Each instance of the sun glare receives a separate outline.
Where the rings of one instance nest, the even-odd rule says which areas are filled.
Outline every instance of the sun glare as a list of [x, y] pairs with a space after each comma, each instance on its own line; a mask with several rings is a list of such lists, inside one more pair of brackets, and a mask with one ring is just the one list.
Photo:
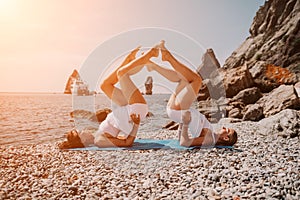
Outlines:
[[17, 13], [17, 2], [14, 0], [0, 0], [0, 22], [2, 21], [6, 22], [11, 20], [15, 18]]

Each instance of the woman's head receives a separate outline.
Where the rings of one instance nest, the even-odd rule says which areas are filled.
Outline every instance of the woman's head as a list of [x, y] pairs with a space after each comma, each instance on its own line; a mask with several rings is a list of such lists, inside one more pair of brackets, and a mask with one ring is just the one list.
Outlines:
[[228, 128], [223, 127], [220, 131], [216, 133], [218, 136], [218, 138], [216, 142], [216, 145], [225, 146], [233, 146], [237, 141], [237, 133], [234, 129]]

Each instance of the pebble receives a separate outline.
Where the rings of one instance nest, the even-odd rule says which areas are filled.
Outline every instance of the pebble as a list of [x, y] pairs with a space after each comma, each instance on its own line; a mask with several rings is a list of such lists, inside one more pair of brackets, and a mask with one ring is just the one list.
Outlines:
[[[255, 134], [256, 127], [244, 122], [229, 125], [237, 130], [239, 137], [235, 149], [203, 149], [188, 151], [156, 150], [128, 151], [61, 151], [56, 147], [56, 143], [50, 143], [34, 145], [0, 146], [0, 199], [195, 199], [249, 199], [253, 198], [276, 199], [300, 199], [300, 176], [298, 171], [300, 167], [299, 138], [285, 138], [269, 135]], [[156, 132], [157, 138], [173, 138], [177, 131], [165, 131]], [[140, 137], [147, 138], [146, 134], [141, 133]]]

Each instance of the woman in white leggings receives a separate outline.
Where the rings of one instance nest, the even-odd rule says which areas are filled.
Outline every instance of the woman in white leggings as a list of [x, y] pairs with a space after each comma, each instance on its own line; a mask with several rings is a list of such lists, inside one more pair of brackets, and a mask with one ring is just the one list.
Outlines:
[[[95, 145], [99, 147], [127, 147], [132, 146], [136, 136], [139, 127], [140, 121], [144, 119], [148, 112], [148, 106], [144, 98], [136, 86], [131, 79], [130, 76], [137, 73], [148, 63], [150, 58], [157, 57], [159, 52], [157, 47], [154, 47], [138, 58], [136, 58], [136, 54], [139, 50], [139, 48], [134, 49], [126, 58], [123, 63], [104, 80], [101, 84], [101, 89], [112, 102], [112, 112], [108, 114], [105, 120], [99, 125], [99, 129], [95, 132], [87, 131], [83, 131], [79, 133], [76, 131], [72, 131], [67, 134], [67, 140], [59, 145], [60, 148], [74, 148]], [[120, 88], [118, 88], [114, 85], [118, 83], [120, 84]]]
[[[170, 119], [179, 123], [179, 132], [180, 144], [183, 146], [212, 146], [216, 145], [221, 146], [231, 146], [235, 144], [237, 140], [237, 134], [235, 130], [223, 127], [221, 130], [215, 131], [213, 130], [211, 125], [204, 115], [203, 115], [197, 110], [190, 107], [196, 98], [202, 83], [201, 77], [196, 73], [178, 61], [168, 50], [165, 46], [165, 42], [163, 40], [158, 46], [161, 52], [162, 60], [170, 63], [174, 70], [171, 70], [160, 66], [153, 62], [149, 65], [147, 65], [148, 71], [156, 70], [156, 71], [167, 79], [172, 82], [179, 82], [174, 92], [171, 96], [167, 105], [167, 112]], [[192, 137], [187, 136], [189, 130], [192, 136]]]

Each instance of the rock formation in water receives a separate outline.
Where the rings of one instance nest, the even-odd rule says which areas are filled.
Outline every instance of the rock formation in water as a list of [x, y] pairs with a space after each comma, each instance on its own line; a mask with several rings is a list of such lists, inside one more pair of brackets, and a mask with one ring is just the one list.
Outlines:
[[69, 77], [67, 83], [65, 87], [64, 94], [72, 94], [71, 87], [74, 82], [74, 81], [79, 80], [80, 80], [80, 76], [77, 70], [75, 69]]
[[94, 91], [90, 91], [89, 88], [88, 84], [84, 81], [81, 78], [77, 70], [74, 70], [73, 72], [68, 79], [67, 84], [66, 83], [64, 94], [72, 94], [80, 96], [84, 96], [93, 95], [97, 93]]
[[153, 82], [153, 78], [150, 76], [148, 76], [145, 82], [145, 91], [146, 89], [145, 94], [148, 95], [152, 95]]

